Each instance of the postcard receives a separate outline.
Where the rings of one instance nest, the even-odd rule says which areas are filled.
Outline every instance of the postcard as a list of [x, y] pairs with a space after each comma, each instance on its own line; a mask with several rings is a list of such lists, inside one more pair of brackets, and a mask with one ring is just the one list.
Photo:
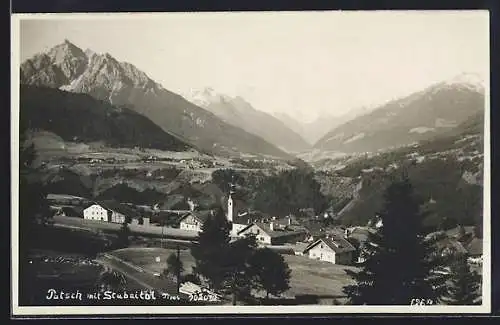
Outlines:
[[44, 315], [129, 315], [402, 313], [422, 314], [489, 313], [491, 306], [489, 69], [489, 16], [487, 11], [381, 11], [20, 14], [12, 14], [12, 229], [12, 315], [17, 316]]

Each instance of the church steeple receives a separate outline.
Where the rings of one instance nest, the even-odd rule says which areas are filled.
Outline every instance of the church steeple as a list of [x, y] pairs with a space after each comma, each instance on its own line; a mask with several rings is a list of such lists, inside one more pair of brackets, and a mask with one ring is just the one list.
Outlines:
[[228, 222], [232, 223], [233, 221], [234, 208], [233, 201], [233, 197], [232, 197], [235, 192], [234, 177], [232, 177], [232, 180], [230, 184], [229, 182], [229, 192], [227, 206], [227, 218]]

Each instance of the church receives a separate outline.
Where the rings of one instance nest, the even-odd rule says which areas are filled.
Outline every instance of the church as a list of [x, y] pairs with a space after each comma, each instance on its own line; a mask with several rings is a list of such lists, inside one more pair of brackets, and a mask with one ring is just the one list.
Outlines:
[[235, 197], [236, 192], [235, 190], [235, 186], [231, 184], [226, 204], [226, 215], [227, 221], [231, 224], [231, 228], [230, 235], [236, 237], [239, 232], [252, 223], [263, 217], [254, 213], [249, 212], [245, 202]]

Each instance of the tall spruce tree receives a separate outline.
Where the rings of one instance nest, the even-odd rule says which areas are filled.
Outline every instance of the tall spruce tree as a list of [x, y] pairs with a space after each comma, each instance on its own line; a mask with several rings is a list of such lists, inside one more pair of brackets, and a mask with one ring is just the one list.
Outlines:
[[226, 276], [227, 251], [228, 253], [230, 239], [229, 234], [229, 224], [224, 216], [222, 209], [218, 209], [213, 215], [209, 216], [202, 226], [201, 232], [198, 237], [198, 243], [191, 248], [191, 253], [195, 260], [195, 265], [193, 269], [196, 274], [204, 278], [208, 283], [211, 289], [218, 291], [222, 290]]
[[347, 295], [351, 304], [360, 305], [409, 305], [413, 299], [431, 300], [436, 304], [444, 292], [446, 279], [433, 271], [444, 262], [439, 255], [435, 253], [435, 242], [438, 237], [426, 238], [423, 232], [422, 220], [423, 216], [420, 212], [420, 204], [414, 195], [412, 186], [405, 174], [401, 179], [396, 180], [385, 190], [385, 203], [380, 214], [383, 225], [376, 233], [370, 236], [363, 255], [366, 259], [361, 265], [360, 272], [346, 271], [356, 282], [356, 284], [344, 287], [344, 291]]
[[118, 248], [125, 248], [129, 246], [130, 242], [129, 237], [131, 233], [130, 229], [127, 222], [125, 221], [120, 228], [119, 232], [118, 233], [117, 240], [116, 244]]
[[448, 288], [448, 290], [443, 298], [444, 302], [449, 305], [476, 305], [481, 303], [480, 287], [481, 285], [481, 276], [476, 272], [471, 270], [467, 262], [467, 254], [456, 254], [450, 268], [451, 272], [451, 278], [450, 280], [451, 284]]
[[251, 292], [254, 286], [252, 281], [253, 275], [250, 271], [250, 266], [251, 260], [257, 248], [257, 244], [255, 236], [247, 236], [230, 243], [224, 264], [225, 270], [225, 276], [224, 287], [226, 292], [232, 295], [232, 304], [236, 305], [237, 300], [243, 300], [251, 297]]
[[37, 155], [34, 144], [28, 142], [28, 129], [26, 125], [22, 123], [20, 124], [19, 153], [19, 165], [18, 228], [19, 270], [19, 299], [22, 304], [34, 302], [33, 289], [37, 287], [39, 281], [36, 276], [37, 270], [29, 263], [28, 254], [30, 249], [38, 248], [40, 244], [44, 240], [46, 227], [50, 224], [51, 215], [44, 187], [38, 174], [38, 170], [34, 165]]
[[282, 255], [268, 248], [260, 248], [252, 256], [250, 260], [250, 272], [253, 276], [257, 288], [266, 292], [266, 298], [269, 298], [269, 294], [277, 296], [290, 289], [289, 283], [291, 275], [291, 270]]

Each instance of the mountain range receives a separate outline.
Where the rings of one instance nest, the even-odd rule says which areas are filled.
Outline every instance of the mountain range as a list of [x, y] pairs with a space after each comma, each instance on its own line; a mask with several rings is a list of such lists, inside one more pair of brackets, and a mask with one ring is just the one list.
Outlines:
[[213, 88], [207, 88], [200, 90], [193, 90], [183, 96], [193, 103], [211, 112], [226, 122], [247, 131], [247, 132], [258, 135], [270, 143], [274, 144], [288, 152], [299, 152], [310, 149], [311, 145], [304, 140], [295, 130], [294, 126], [290, 127], [272, 115], [256, 109], [248, 102], [243, 98], [239, 96], [233, 97], [218, 93]]
[[423, 90], [402, 98], [393, 100], [347, 122], [335, 128], [322, 137], [314, 146], [315, 149], [350, 153], [359, 152], [374, 152], [393, 148], [436, 137], [463, 123], [479, 112], [484, 112], [484, 90], [481, 83], [475, 75], [469, 74], [462, 74], [452, 79], [437, 83]]
[[166, 132], [207, 151], [226, 156], [237, 156], [244, 154], [290, 159], [292, 156], [260, 137], [224, 121], [211, 112], [192, 103], [181, 96], [164, 88], [130, 63], [120, 62], [108, 53], [99, 54], [89, 50], [84, 51], [67, 40], [46, 52], [38, 54], [22, 63], [20, 69], [21, 84], [42, 87], [57, 88], [66, 92], [87, 94], [98, 100], [103, 101], [120, 108], [127, 108], [144, 116], [153, 122]]
[[160, 149], [170, 151], [185, 151], [193, 149], [191, 145], [176, 137], [164, 131], [150, 120], [134, 111], [126, 108], [118, 108], [104, 101], [99, 101], [87, 94], [69, 93], [58, 89], [25, 85], [21, 85], [20, 92], [20, 123], [24, 128], [36, 131], [40, 130], [52, 132], [60, 137], [63, 141], [88, 143], [99, 142], [112, 147], [118, 147], [131, 148], [135, 147]]
[[322, 137], [333, 129], [355, 118], [368, 112], [369, 108], [363, 107], [361, 108], [351, 110], [344, 114], [338, 115], [332, 115], [327, 113], [323, 113], [314, 120], [310, 122], [302, 122], [286, 113], [276, 113], [273, 115], [290, 128], [297, 131], [311, 146], [321, 139]]
[[[137, 120], [130, 112], [137, 113], [150, 121], [139, 123], [136, 133], [149, 134], [140, 128], [153, 123], [163, 130], [161, 137], [154, 127], [155, 138], [173, 138], [187, 146], [224, 156], [242, 156], [246, 154], [291, 159], [298, 153], [316, 152], [364, 153], [390, 149], [437, 137], [466, 121], [477, 113], [484, 111], [484, 90], [476, 75], [462, 74], [453, 79], [438, 83], [405, 97], [396, 99], [377, 107], [355, 109], [341, 116], [322, 115], [315, 122], [305, 123], [296, 120], [285, 113], [272, 115], [258, 110], [243, 98], [220, 94], [209, 88], [180, 95], [166, 89], [130, 63], [120, 62], [108, 53], [99, 54], [89, 50], [83, 50], [66, 40], [47, 51], [36, 55], [22, 63], [20, 69], [21, 84], [37, 87], [55, 88], [68, 94], [86, 94], [98, 101], [112, 105], [116, 109], [106, 108], [110, 111], [126, 113], [121, 118]], [[30, 90], [26, 92], [23, 102], [29, 102], [26, 96], [36, 94], [37, 100], [44, 102], [44, 96], [55, 96], [46, 91], [37, 92]], [[72, 101], [84, 100], [87, 106], [101, 106], [83, 97], [73, 97]], [[137, 138], [127, 138], [126, 143], [136, 143]], [[89, 107], [88, 118], [96, 113]], [[174, 150], [178, 150], [178, 145], [173, 145]], [[99, 131], [93, 135], [107, 133]], [[174, 140], [165, 142], [174, 144]], [[45, 123], [45, 127], [52, 125]], [[84, 139], [87, 135], [81, 134]]]

